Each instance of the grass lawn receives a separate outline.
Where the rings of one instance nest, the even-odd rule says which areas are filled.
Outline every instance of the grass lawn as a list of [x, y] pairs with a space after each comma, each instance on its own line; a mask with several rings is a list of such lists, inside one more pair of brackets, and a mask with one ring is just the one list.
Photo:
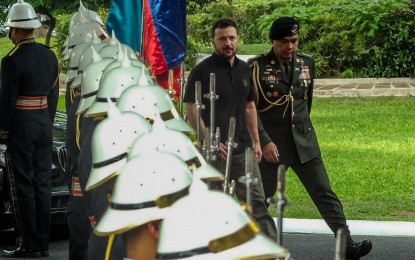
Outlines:
[[[415, 97], [361, 97], [357, 98], [315, 98], [312, 113], [312, 117], [320, 143], [323, 159], [329, 174], [332, 186], [343, 204], [347, 219], [372, 220], [380, 220], [415, 221], [415, 133], [414, 129]], [[287, 196], [291, 203], [285, 209], [285, 217], [300, 218], [321, 218], [314, 205], [293, 172], [288, 171], [287, 180]], [[255, 54], [267, 52], [271, 45], [246, 46], [240, 45], [240, 54]], [[13, 45], [7, 38], [0, 38], [0, 58], [9, 52]], [[58, 110], [65, 110], [63, 94], [58, 104]], [[276, 216], [275, 207], [271, 205], [271, 213]], [[211, 53], [208, 48], [206, 52]]]
[[[14, 45], [8, 37], [0, 37], [0, 60], [11, 51], [14, 46]], [[52, 41], [51, 46], [53, 47], [52, 49], [55, 53], [55, 54], [57, 53], [56, 44], [54, 43], [55, 39], [53, 37], [51, 41]], [[45, 42], [45, 38], [37, 37], [36, 40], [38, 42], [44, 44]]]
[[14, 46], [14, 44], [6, 37], [0, 37], [0, 59], [2, 59]]
[[[313, 105], [312, 117], [320, 143], [323, 158], [331, 181], [332, 187], [342, 202], [347, 219], [401, 221], [415, 221], [415, 142], [414, 119], [415, 97], [361, 97], [359, 98], [316, 98]], [[321, 218], [313, 203], [294, 173], [290, 171], [287, 175], [287, 196], [291, 204], [285, 208], [285, 217], [300, 218]], [[275, 207], [271, 207], [271, 213], [275, 216]]]
[[57, 107], [57, 110], [65, 111], [66, 110], [65, 105], [65, 96], [64, 94], [60, 94]]

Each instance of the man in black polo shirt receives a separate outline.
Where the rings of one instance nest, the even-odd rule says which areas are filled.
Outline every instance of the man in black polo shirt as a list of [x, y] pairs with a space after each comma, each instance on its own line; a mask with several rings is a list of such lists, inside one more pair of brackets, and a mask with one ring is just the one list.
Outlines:
[[[249, 65], [235, 56], [237, 51], [238, 43], [238, 35], [236, 23], [228, 19], [222, 19], [213, 24], [211, 32], [212, 41], [215, 51], [212, 55], [201, 62], [190, 72], [186, 88], [184, 100], [187, 110], [188, 118], [192, 126], [196, 129], [195, 82], [201, 81], [201, 97], [210, 92], [210, 73], [216, 73], [216, 93], [218, 97], [215, 104], [215, 126], [220, 128], [221, 136], [221, 151], [222, 159], [226, 158], [227, 150], [226, 144], [230, 118], [236, 117], [235, 142], [239, 145], [233, 151], [230, 178], [236, 182], [236, 195], [240, 201], [246, 201], [246, 188], [238, 179], [245, 174], [245, 152], [248, 147], [252, 148], [257, 162], [261, 160], [262, 154], [258, 134], [256, 109], [254, 103], [254, 94], [251, 85], [251, 74]], [[276, 238], [276, 230], [275, 223], [270, 215], [264, 202], [264, 193], [257, 163], [253, 163], [253, 177], [258, 179], [258, 183], [252, 186], [252, 202], [253, 216], [265, 234], [274, 239]], [[201, 139], [205, 136], [205, 127], [209, 127], [210, 121], [210, 114], [209, 99], [202, 98], [205, 108], [202, 112], [200, 125]], [[225, 171], [223, 166], [221, 172]]]

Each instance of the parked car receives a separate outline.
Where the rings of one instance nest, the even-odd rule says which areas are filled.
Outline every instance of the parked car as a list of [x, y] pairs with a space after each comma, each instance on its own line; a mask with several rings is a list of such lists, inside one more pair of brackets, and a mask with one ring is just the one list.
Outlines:
[[[70, 194], [69, 192], [68, 177], [65, 173], [66, 147], [65, 146], [66, 116], [64, 112], [58, 111], [55, 120], [53, 130], [53, 159], [51, 181], [52, 190], [51, 217], [51, 225], [65, 224], [64, 218]], [[13, 227], [12, 222], [12, 215], [6, 170], [5, 163], [5, 151], [0, 151], [0, 230], [8, 229]]]

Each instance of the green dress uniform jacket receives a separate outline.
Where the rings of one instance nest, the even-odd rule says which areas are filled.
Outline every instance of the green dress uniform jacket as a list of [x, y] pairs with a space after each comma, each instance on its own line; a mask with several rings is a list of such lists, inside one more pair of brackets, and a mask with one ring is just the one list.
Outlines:
[[[315, 72], [315, 64], [313, 59], [309, 56], [301, 54], [294, 54], [291, 67], [292, 71], [292, 82], [285, 77], [284, 73], [281, 69], [280, 63], [273, 50], [268, 53], [249, 60], [249, 63], [253, 71], [253, 77], [254, 87], [256, 94], [256, 103], [259, 117], [266, 132], [260, 131], [261, 146], [263, 146], [272, 140], [276, 144], [280, 154], [280, 162], [286, 164], [294, 163], [294, 158], [298, 155], [302, 164], [320, 155], [321, 154], [314, 128], [310, 118], [310, 114], [312, 103]], [[300, 80], [300, 75], [304, 78]]]
[[[253, 74], [253, 80], [256, 93], [256, 101], [259, 118], [263, 125], [263, 130], [259, 126], [260, 139], [262, 147], [271, 141], [276, 144], [279, 154], [279, 164], [285, 164], [291, 167], [301, 181], [323, 218], [334, 233], [340, 228], [344, 229], [348, 238], [350, 235], [342, 205], [337, 196], [331, 188], [327, 172], [321, 157], [321, 153], [310, 115], [312, 103], [315, 72], [315, 64], [313, 59], [309, 56], [301, 54], [294, 54], [291, 63], [291, 78], [287, 78], [272, 48], [269, 53], [254, 58], [249, 61]], [[277, 180], [277, 165], [263, 159], [259, 165], [265, 194], [269, 202], [276, 192]]]

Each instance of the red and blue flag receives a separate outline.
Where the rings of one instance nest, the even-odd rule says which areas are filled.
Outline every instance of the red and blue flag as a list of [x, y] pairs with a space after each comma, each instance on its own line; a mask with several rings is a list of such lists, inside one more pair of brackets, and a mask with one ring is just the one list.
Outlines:
[[185, 60], [187, 43], [186, 22], [186, 0], [112, 0], [108, 18], [106, 25], [110, 33], [114, 30], [117, 38], [123, 43], [128, 45], [142, 54], [143, 58], [148, 61], [154, 75], [156, 76], [158, 84], [166, 88], [168, 87], [168, 70], [174, 70], [174, 88], [178, 97], [180, 91], [180, 84], [176, 81], [180, 76], [180, 63]]

